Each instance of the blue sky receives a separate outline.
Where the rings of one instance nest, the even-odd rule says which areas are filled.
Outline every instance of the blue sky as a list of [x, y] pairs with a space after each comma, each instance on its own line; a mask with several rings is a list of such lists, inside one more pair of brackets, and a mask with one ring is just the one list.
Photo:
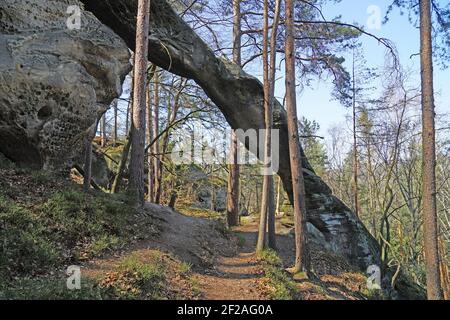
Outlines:
[[[383, 0], [343, 0], [339, 4], [328, 5], [322, 9], [324, 14], [328, 20], [341, 14], [343, 22], [354, 23], [365, 26], [365, 30], [370, 32], [379, 37], [387, 38], [394, 42], [397, 48], [402, 66], [413, 71], [413, 84], [418, 86], [420, 82], [420, 65], [419, 56], [409, 57], [414, 54], [419, 53], [419, 30], [410, 23], [406, 15], [400, 15], [400, 10], [395, 10], [391, 13], [389, 22], [382, 25], [380, 29], [368, 29], [367, 22], [370, 15], [366, 12], [370, 6], [377, 5], [381, 10], [381, 14], [384, 18], [388, 6], [391, 1]], [[318, 82], [311, 88], [307, 88], [302, 92], [298, 94], [298, 108], [299, 116], [305, 116], [311, 120], [316, 120], [321, 126], [320, 134], [326, 136], [329, 128], [336, 124], [343, 124], [345, 117], [348, 112], [339, 102], [331, 100], [330, 92], [332, 88], [329, 82]], [[446, 85], [450, 84], [450, 69], [442, 70], [435, 64], [435, 82], [436, 104], [438, 112], [448, 112], [450, 108], [450, 94]], [[364, 55], [369, 67], [382, 67], [384, 63], [385, 48], [374, 39], [363, 35], [360, 39], [363, 45]], [[277, 85], [277, 96], [283, 96], [284, 87], [280, 80]], [[348, 63], [352, 61], [348, 59]]]
[[[339, 3], [335, 4], [328, 3], [323, 9], [324, 16], [330, 20], [337, 16], [342, 16], [341, 21], [349, 23], [356, 23], [378, 37], [390, 39], [398, 50], [400, 62], [405, 69], [412, 70], [413, 75], [411, 85], [419, 87], [420, 83], [420, 65], [419, 56], [410, 57], [411, 55], [419, 53], [419, 30], [410, 23], [407, 15], [400, 15], [400, 11], [396, 9], [391, 13], [389, 22], [383, 25], [378, 29], [369, 29], [367, 23], [370, 16], [367, 9], [372, 6], [379, 6], [382, 19], [384, 17], [388, 6], [393, 0], [343, 0]], [[319, 134], [327, 138], [329, 128], [335, 125], [341, 125], [346, 126], [345, 119], [349, 111], [331, 97], [332, 86], [330, 81], [317, 81], [311, 86], [298, 93], [298, 117], [304, 116], [310, 120], [316, 120], [321, 126]], [[450, 69], [442, 70], [435, 64], [435, 94], [437, 111], [441, 113], [450, 111], [450, 90], [446, 87], [450, 82]], [[377, 42], [376, 39], [363, 35], [359, 38], [362, 43], [364, 56], [368, 67], [380, 67], [384, 66], [385, 47]], [[283, 76], [284, 70], [279, 70], [276, 91], [276, 96], [282, 101], [284, 94], [284, 80]], [[260, 61], [248, 66], [246, 71], [262, 80]], [[347, 59], [346, 65], [350, 71], [351, 56], [343, 56]], [[231, 37], [231, 28], [227, 34]], [[440, 0], [444, 4], [448, 0]]]

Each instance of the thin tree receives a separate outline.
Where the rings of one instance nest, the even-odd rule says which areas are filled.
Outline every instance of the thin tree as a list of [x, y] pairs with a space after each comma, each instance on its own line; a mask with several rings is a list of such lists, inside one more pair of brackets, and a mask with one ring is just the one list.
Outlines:
[[276, 215], [278, 215], [280, 214], [281, 196], [281, 178], [279, 175], [278, 179], [277, 188], [276, 208], [275, 211]]
[[155, 71], [154, 80], [154, 96], [153, 103], [154, 101], [153, 112], [153, 127], [154, 131], [153, 135], [156, 140], [153, 145], [153, 153], [154, 161], [153, 168], [154, 190], [153, 192], [154, 196], [154, 202], [158, 204], [160, 203], [161, 190], [160, 169], [161, 164], [160, 157], [160, 139], [156, 137], [160, 137], [159, 126], [159, 106], [160, 102], [159, 91], [159, 75], [157, 71]]
[[[280, 15], [281, 0], [276, 0], [275, 5], [275, 9], [270, 40], [270, 55], [269, 78], [269, 102], [268, 100], [269, 108], [268, 113], [270, 124], [270, 128], [274, 127], [273, 126], [273, 106], [275, 98], [276, 66], [277, 35]], [[275, 208], [274, 207], [274, 186], [273, 173], [271, 173], [270, 180], [269, 190], [270, 194], [269, 197], [270, 203], [268, 215], [268, 244], [270, 248], [276, 250]], [[270, 153], [271, 160], [272, 158], [272, 150]]]
[[126, 136], [121, 157], [121, 159], [118, 166], [117, 173], [115, 176], [111, 189], [111, 193], [117, 193], [119, 190], [120, 184], [122, 180], [128, 159], [129, 153], [130, 153], [131, 141], [131, 136], [132, 134], [131, 129]]
[[435, 121], [433, 81], [432, 41], [431, 0], [420, 0], [420, 10], [421, 74], [422, 100], [422, 134], [423, 164], [423, 208], [424, 230], [424, 244], [426, 271], [427, 287], [427, 295], [429, 300], [439, 300], [443, 299], [443, 295], [440, 278], [438, 240], [438, 231], [436, 201], [436, 176], [435, 172], [436, 162], [435, 139]]
[[295, 59], [295, 54], [294, 13], [294, 0], [286, 0], [286, 12], [285, 23], [286, 31], [285, 50], [286, 92], [286, 101], [289, 143], [290, 161], [293, 189], [293, 195], [295, 238], [295, 243], [296, 251], [294, 272], [308, 272], [310, 268], [306, 229], [306, 218], [305, 191], [300, 148], [298, 133], [298, 125], [296, 101]]
[[102, 116], [100, 120], [100, 124], [101, 130], [100, 128], [101, 134], [101, 147], [105, 147], [107, 143], [106, 123], [106, 111]]
[[261, 201], [260, 218], [256, 251], [259, 253], [263, 251], [266, 246], [266, 235], [268, 211], [269, 211], [272, 203], [272, 209], [273, 207], [273, 196], [271, 202], [270, 195], [270, 187], [271, 185], [273, 190], [273, 181], [272, 177], [268, 171], [267, 167], [269, 163], [271, 155], [271, 129], [273, 120], [272, 115], [272, 107], [270, 103], [269, 72], [268, 49], [268, 43], [269, 39], [268, 31], [269, 27], [268, 25], [269, 21], [268, 14], [268, 0], [264, 0], [263, 29], [263, 50], [262, 48], [263, 70], [264, 98], [264, 106], [265, 128], [266, 132], [265, 136], [264, 155], [264, 164], [265, 168]]
[[113, 129], [113, 140], [114, 146], [116, 146], [118, 137], [118, 99], [115, 99], [113, 102], [113, 107], [114, 117], [113, 122], [114, 120]]
[[[150, 83], [147, 87], [147, 126], [146, 130], [147, 132], [146, 136], [148, 144], [153, 140], [153, 132], [152, 103], [151, 88]], [[153, 149], [150, 149], [147, 154], [148, 174], [148, 186], [147, 201], [153, 202], [154, 198], [154, 178], [153, 171], [154, 173], [153, 166], [153, 156], [151, 150]]]
[[357, 138], [357, 121], [356, 98], [356, 81], [355, 76], [356, 78], [355, 55], [355, 50], [353, 47], [352, 75], [352, 110], [353, 132], [353, 188], [354, 208], [356, 216], [359, 216], [359, 209], [358, 188], [358, 161]]
[[[230, 158], [229, 173], [228, 178], [227, 201], [227, 218], [229, 226], [235, 226], [239, 224], [239, 181], [240, 169], [238, 163], [238, 150], [239, 144], [234, 130], [233, 129], [231, 135]], [[241, 0], [233, 0], [233, 13], [234, 17], [233, 26], [233, 61], [236, 65], [241, 66], [241, 9], [240, 4]]]
[[144, 206], [144, 172], [145, 148], [146, 104], [146, 92], [148, 44], [150, 4], [150, 0], [138, 0], [138, 9], [136, 31], [136, 46], [135, 53], [133, 103], [132, 121], [131, 132], [132, 130], [131, 141], [130, 178], [130, 194], [139, 206]]

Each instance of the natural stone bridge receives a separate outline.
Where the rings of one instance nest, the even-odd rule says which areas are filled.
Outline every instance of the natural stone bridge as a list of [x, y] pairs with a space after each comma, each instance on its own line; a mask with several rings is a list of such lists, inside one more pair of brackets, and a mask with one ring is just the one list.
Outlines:
[[[114, 98], [118, 96], [123, 79], [130, 69], [128, 47], [134, 49], [137, 0], [44, 0], [31, 2], [26, 0], [3, 0], [0, 10], [0, 152], [19, 163], [49, 168], [66, 164], [81, 148], [84, 135]], [[200, 85], [224, 115], [231, 127], [245, 129], [259, 129], [264, 127], [263, 98], [263, 87], [260, 82], [229, 61], [217, 57], [202, 40], [173, 10], [166, 0], [151, 0], [151, 27], [149, 43], [149, 61], [176, 74], [193, 80]], [[305, 157], [303, 163], [307, 195], [308, 216], [311, 238], [325, 248], [343, 256], [352, 264], [364, 270], [371, 264], [379, 264], [379, 246], [356, 216], [340, 200], [333, 196], [331, 189], [316, 175]], [[278, 101], [274, 108], [274, 126], [280, 130], [280, 173], [286, 190], [291, 194], [290, 168], [286, 118], [286, 113]], [[78, 30], [67, 30], [66, 23], [68, 5], [86, 5], [82, 15], [82, 28]]]

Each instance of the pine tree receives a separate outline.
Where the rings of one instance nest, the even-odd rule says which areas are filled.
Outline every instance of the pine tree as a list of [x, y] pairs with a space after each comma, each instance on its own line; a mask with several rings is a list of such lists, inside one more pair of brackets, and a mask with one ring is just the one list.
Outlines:
[[[235, 226], [239, 224], [239, 181], [240, 169], [238, 163], [238, 150], [239, 144], [234, 130], [232, 130], [231, 144], [230, 149], [230, 156], [231, 164], [229, 165], [229, 169], [227, 197], [227, 217], [229, 226]], [[233, 36], [234, 40], [233, 47], [233, 62], [240, 66], [241, 64], [241, 13], [240, 0], [233, 0], [233, 13], [234, 17], [233, 30]]]
[[131, 138], [130, 180], [130, 186], [129, 190], [130, 194], [139, 206], [143, 206], [144, 202], [144, 169], [145, 151], [146, 103], [146, 77], [147, 67], [148, 45], [149, 22], [150, 6], [150, 0], [139, 0], [138, 5], [138, 10], [136, 32], [136, 43], [134, 71], [133, 109], [132, 115]]
[[441, 286], [439, 265], [437, 212], [436, 203], [436, 176], [435, 172], [436, 162], [435, 139], [435, 121], [433, 81], [432, 40], [431, 32], [432, 28], [431, 15], [431, 4], [430, 0], [420, 0], [420, 27], [421, 49], [421, 69], [422, 91], [422, 127], [423, 165], [423, 207], [424, 229], [424, 243], [428, 299], [435, 300], [439, 300], [443, 299], [443, 294]]
[[294, 17], [294, 0], [286, 0], [286, 12], [285, 23], [286, 27], [285, 54], [286, 88], [286, 103], [288, 127], [290, 161], [293, 190], [294, 221], [295, 231], [295, 243], [296, 251], [294, 272], [308, 272], [310, 268], [306, 229], [306, 219], [305, 190], [304, 183], [299, 139], [298, 134], [297, 105], [296, 107], [295, 52]]

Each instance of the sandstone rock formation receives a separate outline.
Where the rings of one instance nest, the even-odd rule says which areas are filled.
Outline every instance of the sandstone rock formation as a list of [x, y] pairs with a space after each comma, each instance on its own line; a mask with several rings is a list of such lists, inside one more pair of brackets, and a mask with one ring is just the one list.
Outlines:
[[[151, 23], [149, 39], [149, 60], [173, 73], [195, 80], [220, 109], [233, 128], [250, 129], [259, 129], [264, 127], [263, 98], [263, 86], [256, 78], [247, 74], [241, 69], [229, 61], [216, 57], [212, 51], [202, 40], [173, 10], [166, 0], [151, 0]], [[309, 221], [321, 232], [329, 247], [335, 252], [345, 257], [353, 264], [364, 270], [371, 264], [379, 264], [379, 248], [377, 243], [357, 217], [340, 200], [333, 196], [331, 190], [313, 171], [305, 157], [303, 163], [306, 184]], [[103, 22], [124, 39], [130, 48], [134, 47], [134, 34], [137, 0], [82, 0], [88, 10], [92, 12]], [[283, 180], [285, 189], [291, 194], [291, 184], [286, 115], [280, 103], [276, 103], [274, 110], [274, 121], [276, 128], [280, 129], [280, 168], [279, 173]]]
[[107, 27], [102, 24], [91, 13], [81, 12], [81, 28], [70, 30], [67, 25], [68, 18], [75, 12], [67, 13], [69, 6], [78, 5], [81, 9], [83, 4], [73, 0], [42, 0], [38, 1], [16, 0], [1, 0], [0, 13], [0, 151], [12, 160], [29, 166], [55, 168], [67, 165], [74, 154], [79, 153], [85, 133], [95, 122], [97, 117], [103, 112], [113, 99], [120, 94], [122, 81], [130, 69], [128, 48], [124, 42]]
[[[82, 140], [86, 132], [95, 122], [98, 115], [118, 95], [123, 78], [129, 71], [129, 55], [127, 47], [134, 48], [137, 0], [82, 0], [88, 10], [96, 16], [86, 11], [82, 11], [82, 26], [80, 30], [69, 30], [66, 26], [67, 17], [66, 10], [69, 5], [80, 4], [77, 0], [45, 0], [32, 2], [25, 0], [2, 0], [0, 17], [0, 151], [14, 161], [41, 167], [55, 167], [63, 165], [72, 158], [73, 153], [80, 152]], [[263, 128], [263, 88], [260, 82], [230, 62], [217, 57], [186, 23], [176, 14], [165, 0], [152, 0], [149, 60], [174, 73], [195, 80], [221, 110], [232, 127], [246, 130]], [[309, 221], [314, 227], [315, 239], [325, 247], [347, 258], [349, 262], [363, 269], [372, 264], [379, 264], [379, 249], [377, 243], [359, 220], [340, 200], [333, 196], [331, 190], [314, 172], [305, 158], [303, 164], [306, 184]], [[278, 102], [274, 109], [275, 126], [280, 130], [280, 171], [286, 190], [291, 192], [289, 156], [287, 137], [286, 113]]]

